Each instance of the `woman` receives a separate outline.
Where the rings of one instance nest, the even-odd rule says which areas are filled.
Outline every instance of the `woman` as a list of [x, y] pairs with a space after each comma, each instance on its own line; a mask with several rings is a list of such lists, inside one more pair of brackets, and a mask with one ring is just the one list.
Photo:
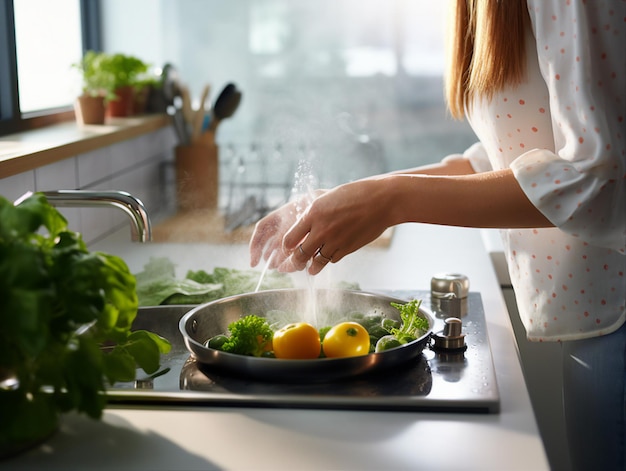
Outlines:
[[437, 165], [368, 178], [316, 193], [303, 211], [296, 210], [302, 202], [293, 202], [269, 215], [258, 223], [250, 244], [252, 266], [273, 253], [271, 266], [286, 271], [307, 269], [312, 274], [318, 274], [329, 261], [335, 263], [378, 237], [389, 226], [410, 222], [476, 227], [501, 228], [520, 313], [530, 340], [564, 342], [564, 400], [573, 466], [580, 469], [626, 469], [625, 455], [626, 248], [626, 3], [622, 0], [518, 0], [506, 2], [495, 0], [456, 0], [445, 87], [449, 109], [454, 117], [467, 117], [480, 141], [462, 154], [450, 156]]

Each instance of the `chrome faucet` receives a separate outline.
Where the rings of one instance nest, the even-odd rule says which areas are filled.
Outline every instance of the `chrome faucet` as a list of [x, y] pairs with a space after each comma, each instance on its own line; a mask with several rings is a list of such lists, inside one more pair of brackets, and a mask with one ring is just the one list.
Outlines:
[[[41, 192], [47, 199], [51, 205], [61, 207], [95, 207], [112, 206], [122, 210], [131, 218], [131, 240], [138, 242], [148, 242], [152, 239], [151, 223], [145, 207], [139, 199], [124, 191], [100, 191], [78, 190], [58, 190], [54, 191], [45, 191]], [[20, 198], [20, 200], [27, 198], [33, 192], [29, 192]]]

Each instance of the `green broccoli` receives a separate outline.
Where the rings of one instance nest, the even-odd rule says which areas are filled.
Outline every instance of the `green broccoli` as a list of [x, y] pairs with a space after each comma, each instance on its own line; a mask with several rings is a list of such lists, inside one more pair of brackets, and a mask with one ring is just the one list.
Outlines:
[[221, 347], [222, 351], [231, 353], [258, 357], [262, 356], [264, 352], [271, 349], [273, 336], [273, 332], [269, 324], [266, 319], [255, 315], [248, 315], [228, 325], [228, 329], [230, 333], [228, 338]]

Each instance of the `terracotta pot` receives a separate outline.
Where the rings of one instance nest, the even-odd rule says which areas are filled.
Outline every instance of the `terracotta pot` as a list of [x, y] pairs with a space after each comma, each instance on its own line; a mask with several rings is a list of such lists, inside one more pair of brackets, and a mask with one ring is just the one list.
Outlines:
[[80, 96], [76, 99], [74, 108], [75, 108], [76, 119], [79, 124], [104, 124], [105, 120], [105, 109], [106, 109], [103, 96], [93, 96], [85, 94]]
[[125, 117], [133, 115], [134, 107], [134, 89], [131, 85], [119, 88], [115, 91], [116, 99], [108, 101], [106, 115], [112, 117]]

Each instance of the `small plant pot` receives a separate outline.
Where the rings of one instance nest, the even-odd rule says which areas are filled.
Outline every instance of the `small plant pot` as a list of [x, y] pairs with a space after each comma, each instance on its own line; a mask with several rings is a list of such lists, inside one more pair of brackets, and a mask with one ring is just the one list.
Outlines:
[[134, 89], [131, 85], [118, 88], [115, 92], [116, 98], [108, 102], [106, 115], [112, 117], [125, 117], [132, 116], [134, 111]]
[[81, 95], [76, 99], [74, 107], [75, 109], [76, 119], [79, 124], [88, 125], [100, 125], [105, 123], [105, 112], [106, 108], [104, 102], [104, 97], [102, 96]]

